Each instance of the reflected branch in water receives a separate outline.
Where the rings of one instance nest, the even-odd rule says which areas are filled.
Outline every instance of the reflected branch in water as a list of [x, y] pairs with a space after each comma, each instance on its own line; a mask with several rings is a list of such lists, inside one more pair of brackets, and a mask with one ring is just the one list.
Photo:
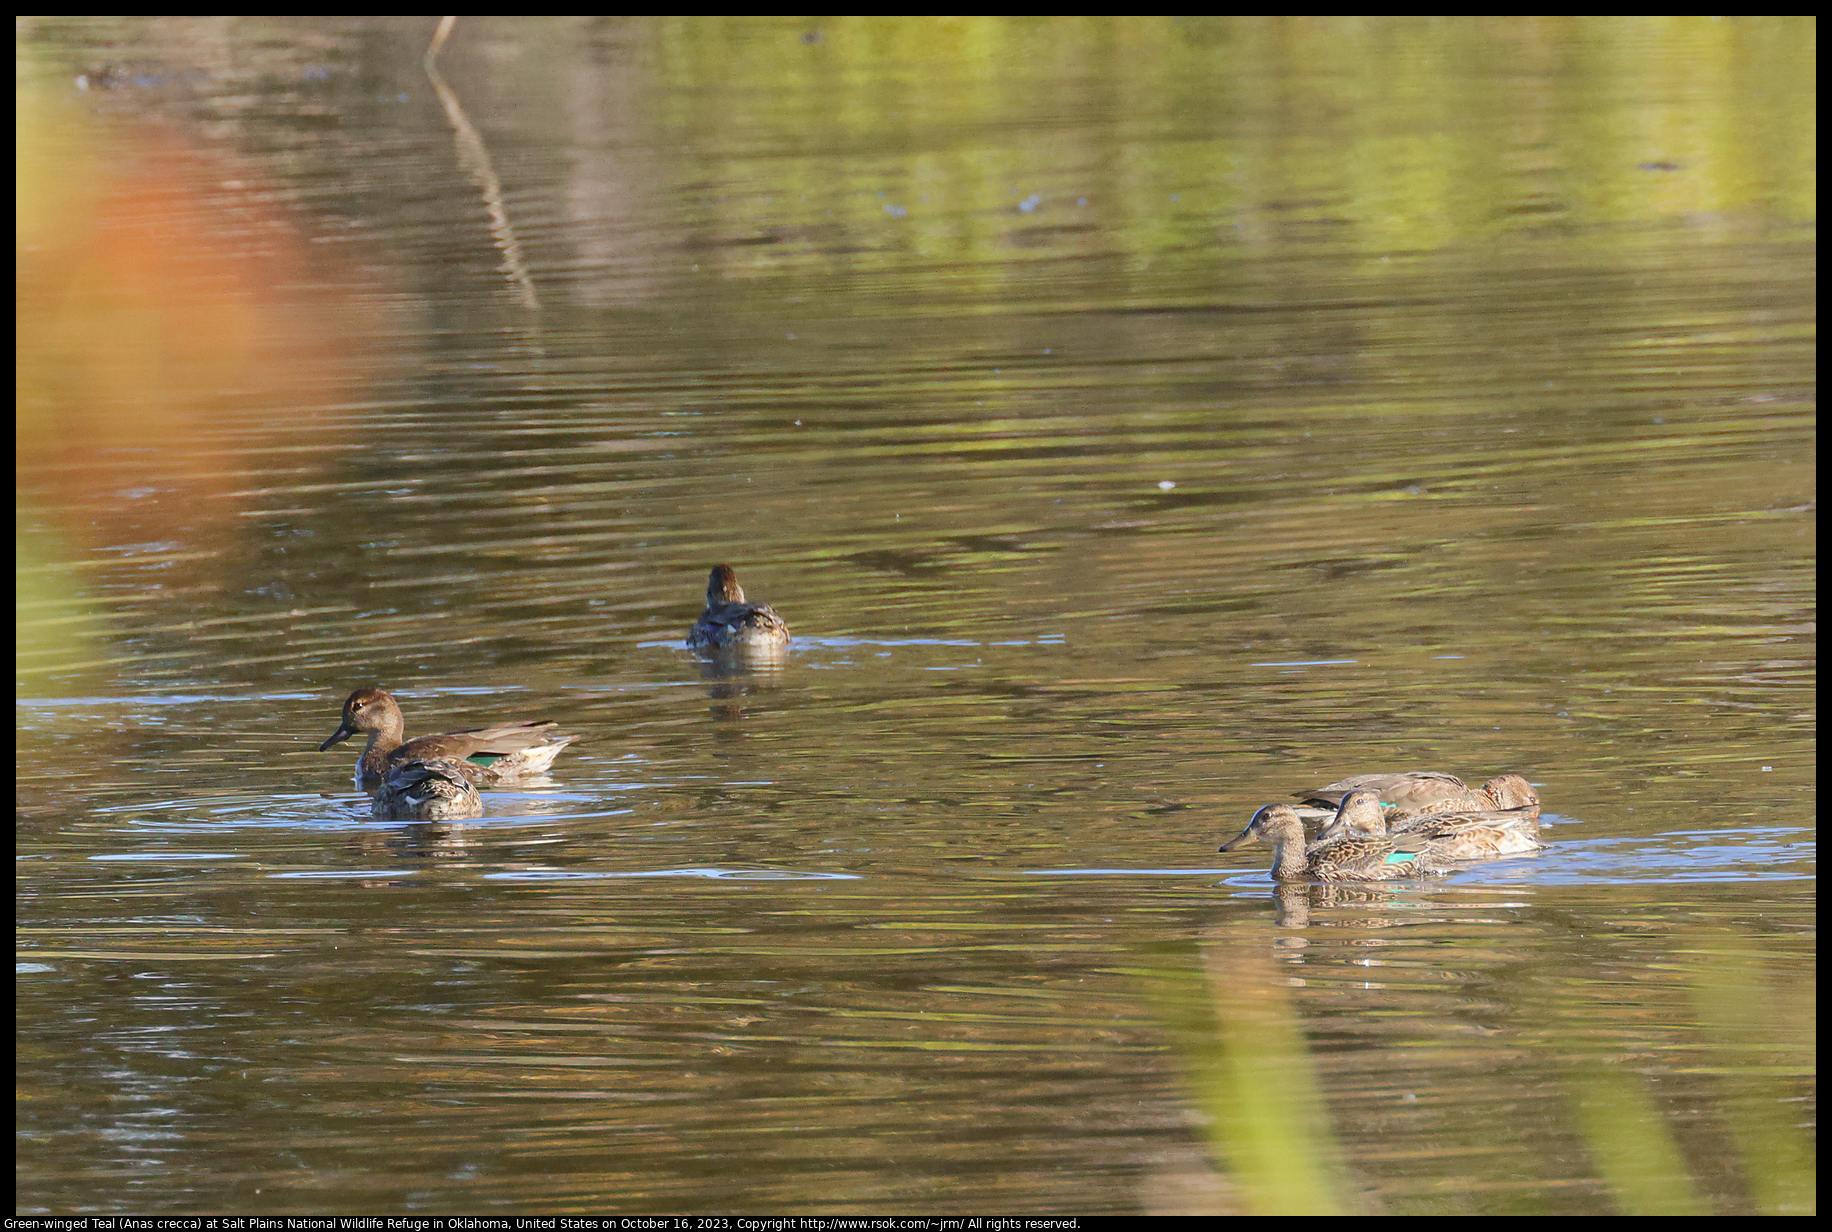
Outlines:
[[522, 305], [532, 311], [539, 311], [538, 295], [524, 260], [518, 238], [506, 212], [500, 181], [494, 172], [482, 136], [469, 121], [457, 96], [436, 70], [435, 60], [455, 23], [456, 17], [444, 16], [423, 59], [424, 70], [440, 101], [453, 128], [460, 163], [471, 175], [482, 191], [485, 206], [490, 218], [490, 231], [503, 255], [502, 269], [516, 289]]

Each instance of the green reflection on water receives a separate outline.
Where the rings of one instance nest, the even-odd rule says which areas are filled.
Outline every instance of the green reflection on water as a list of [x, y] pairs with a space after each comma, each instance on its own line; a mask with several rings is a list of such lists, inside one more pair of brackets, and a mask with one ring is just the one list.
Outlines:
[[1239, 1191], [1246, 1213], [1257, 1215], [1329, 1215], [1346, 1213], [1339, 1148], [1331, 1130], [1318, 1077], [1284, 977], [1264, 954], [1248, 946], [1229, 947], [1224, 971], [1219, 946], [1208, 946], [1204, 973], [1161, 974], [1151, 985], [1160, 1013], [1170, 1022], [1191, 1069], [1192, 1094], [1207, 1119], [1209, 1143]]
[[[1650, 1067], [1660, 1054], [1631, 1045], [1624, 1055], [1621, 1028], [1599, 1035], [1525, 1029], [1509, 1033], [1503, 1052], [1528, 1051], [1528, 1064], [1563, 1089], [1568, 1124], [1620, 1215], [1811, 1214], [1816, 1212], [1815, 1153], [1804, 1120], [1811, 1114], [1786, 1079], [1808, 1072], [1792, 1060], [1812, 1057], [1812, 1001], [1771, 985], [1752, 937], [1716, 935], [1679, 938], [1686, 953], [1681, 984], [1696, 1017], [1679, 1029], [1693, 1038], [1669, 1054], [1678, 1064]], [[1318, 1027], [1294, 1001], [1293, 988], [1328, 985], [1318, 969], [1302, 979], [1275, 964], [1262, 925], [1223, 926], [1202, 948], [1200, 967], [1149, 971], [1147, 989], [1185, 1060], [1191, 1098], [1204, 1115], [1210, 1147], [1246, 1214], [1337, 1214], [1380, 1201], [1371, 1189], [1358, 1201], [1346, 1180], [1345, 1151], [1331, 1124], [1326, 1075], [1306, 1036]], [[1470, 1143], [1519, 1146], [1544, 1139], [1548, 1129], [1496, 1107], [1492, 1125], [1467, 1108]], [[1674, 1110], [1686, 1093], [1672, 1088], [1671, 1078], [1704, 1074], [1711, 1085]], [[1355, 1088], [1336, 1093], [1346, 1117], [1370, 1092]], [[1592, 1178], [1557, 1163], [1563, 1184], [1584, 1187]], [[1407, 1160], [1417, 1147], [1392, 1137], [1390, 1162]], [[1494, 1063], [1476, 1051], [1450, 1065], [1483, 1069]], [[1280, 927], [1303, 929], [1311, 917], [1285, 912]], [[1388, 1181], [1387, 1200], [1396, 1208], [1402, 1200]], [[1397, 1049], [1382, 1064], [1406, 1065]], [[1478, 1190], [1498, 1184], [1470, 1174]], [[1661, 1000], [1657, 991], [1632, 1020]]]
[[914, 256], [955, 262], [964, 298], [1020, 286], [1032, 261], [1123, 252], [1144, 270], [1204, 264], [1217, 245], [1252, 252], [1285, 243], [1324, 244], [1384, 259], [1568, 225], [1630, 229], [1595, 237], [1607, 247], [1653, 224], [1812, 219], [1816, 95], [1811, 20], [1675, 18], [1477, 21], [878, 18], [827, 21], [810, 42], [784, 21], [678, 17], [655, 25], [656, 118], [694, 176], [683, 203], [708, 229], [701, 261], [726, 273], [765, 274], [809, 256], [830, 264], [842, 235], [846, 270], [898, 267]]

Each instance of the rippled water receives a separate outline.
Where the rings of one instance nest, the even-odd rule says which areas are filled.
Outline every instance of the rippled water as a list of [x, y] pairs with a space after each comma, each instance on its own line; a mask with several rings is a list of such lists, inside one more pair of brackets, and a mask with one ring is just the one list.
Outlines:
[[[22, 1211], [1246, 1212], [1500, 1213], [1807, 1210], [1812, 1144], [1814, 302], [1810, 151], [1787, 143], [1812, 95], [1805, 26], [1726, 23], [459, 22], [428, 79], [425, 22], [331, 23], [75, 21], [26, 31], [27, 110], [58, 144], [25, 141], [20, 328], [19, 1207]], [[1544, 797], [1550, 850], [1425, 883], [1272, 889], [1264, 847], [1216, 854], [1258, 805], [1354, 769], [1519, 770]], [[582, 736], [544, 780], [488, 795], [485, 818], [444, 831], [374, 821], [348, 783], [354, 747], [317, 752], [358, 684], [394, 690], [413, 733], [545, 717]], [[715, 561], [788, 617], [796, 641], [776, 670], [721, 676], [681, 647]], [[1308, 1145], [1286, 1173], [1258, 1162], [1241, 1126], [1269, 1107]], [[1703, 64], [1730, 76], [1663, 111], [1645, 98]]]

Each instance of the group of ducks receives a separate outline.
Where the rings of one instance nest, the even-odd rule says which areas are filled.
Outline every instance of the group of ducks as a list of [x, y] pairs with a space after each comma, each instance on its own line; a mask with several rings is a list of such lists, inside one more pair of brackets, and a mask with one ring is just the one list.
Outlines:
[[[1294, 793], [1300, 805], [1271, 804], [1259, 809], [1241, 834], [1218, 848], [1226, 852], [1260, 839], [1274, 845], [1272, 876], [1278, 881], [1372, 881], [1416, 878], [1449, 871], [1467, 862], [1540, 851], [1540, 801], [1534, 788], [1519, 774], [1502, 774], [1473, 789], [1454, 775], [1435, 771], [1362, 774], [1310, 791]], [[1315, 840], [1306, 842], [1305, 816], [1325, 822]]]
[[[377, 687], [355, 689], [344, 701], [340, 725], [320, 746], [321, 752], [360, 733], [368, 737], [354, 774], [358, 789], [373, 794], [373, 813], [378, 818], [432, 823], [476, 818], [484, 812], [478, 789], [502, 786], [546, 773], [560, 752], [579, 737], [556, 732], [554, 722], [526, 722], [406, 739], [402, 711], [393, 696]], [[731, 567], [721, 563], [710, 572], [705, 609], [686, 639], [689, 647], [711, 655], [768, 654], [790, 641], [788, 626], [768, 604], [748, 603]]]
[[[1413, 771], [1360, 775], [1295, 795], [1299, 805], [1271, 804], [1260, 809], [1240, 835], [1219, 847], [1226, 852], [1260, 839], [1274, 845], [1272, 876], [1279, 881], [1370, 881], [1415, 878], [1445, 871], [1466, 862], [1540, 851], [1540, 801], [1533, 787], [1518, 774], [1502, 774], [1473, 789], [1448, 772]], [[405, 739], [403, 714], [394, 698], [381, 688], [364, 687], [345, 698], [340, 726], [320, 747], [321, 752], [362, 732], [368, 739], [354, 774], [359, 789], [372, 793], [374, 816], [392, 820], [439, 822], [477, 818], [484, 811], [478, 791], [545, 774], [559, 753], [579, 737], [556, 732], [552, 722], [525, 722]], [[704, 610], [688, 635], [686, 646], [713, 656], [771, 654], [790, 641], [788, 625], [769, 605], [748, 602], [731, 566], [720, 564], [710, 573]], [[1305, 819], [1323, 823], [1315, 840], [1306, 842]]]

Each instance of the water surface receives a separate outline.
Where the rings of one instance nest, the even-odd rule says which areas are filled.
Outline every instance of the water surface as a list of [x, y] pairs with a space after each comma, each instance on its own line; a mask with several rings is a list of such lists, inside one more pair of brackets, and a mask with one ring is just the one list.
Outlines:
[[[19, 1210], [33, 1212], [1240, 1212], [1280, 1209], [1492, 1214], [1804, 1211], [1811, 1159], [1813, 502], [1812, 27], [1796, 22], [460, 21], [428, 77], [426, 21], [67, 21], [26, 29], [28, 128], [20, 309]], [[1525, 773], [1546, 800], [1549, 851], [1418, 884], [1272, 890], [1264, 848], [1216, 854], [1259, 805], [1356, 769]], [[359, 684], [394, 690], [415, 732], [548, 717], [583, 735], [546, 780], [489, 795], [484, 819], [442, 832], [374, 821], [348, 784], [352, 747], [315, 751]], [[788, 617], [796, 642], [775, 671], [720, 676], [680, 646], [716, 561]], [[1281, 1186], [1237, 1128], [1262, 1098], [1296, 1123], [1323, 1180]]]

